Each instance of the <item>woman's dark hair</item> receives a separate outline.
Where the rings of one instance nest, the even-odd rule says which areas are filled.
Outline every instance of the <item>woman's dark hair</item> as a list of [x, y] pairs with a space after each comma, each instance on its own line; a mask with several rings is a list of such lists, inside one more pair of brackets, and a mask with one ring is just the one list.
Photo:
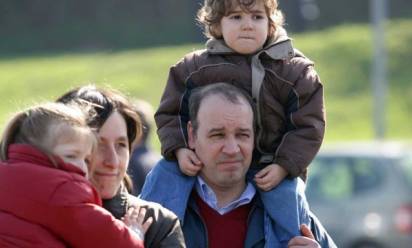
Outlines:
[[[112, 89], [108, 89], [98, 88], [93, 85], [88, 85], [71, 90], [57, 99], [57, 101], [66, 104], [76, 102], [83, 104], [90, 104], [94, 110], [95, 115], [90, 117], [87, 124], [98, 131], [104, 124], [111, 114], [115, 111], [122, 115], [126, 123], [129, 149], [131, 153], [132, 145], [142, 134], [142, 123], [133, 106], [125, 96], [121, 93]], [[129, 176], [127, 174], [123, 181], [130, 193], [131, 192], [132, 186], [132, 182]]]

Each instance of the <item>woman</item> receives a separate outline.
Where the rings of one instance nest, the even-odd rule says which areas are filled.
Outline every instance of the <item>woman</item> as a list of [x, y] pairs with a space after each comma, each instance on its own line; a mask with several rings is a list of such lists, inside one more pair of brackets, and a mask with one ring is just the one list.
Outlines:
[[145, 219], [152, 217], [154, 221], [145, 235], [145, 247], [185, 247], [184, 239], [178, 219], [172, 212], [162, 207], [158, 204], [144, 201], [135, 197], [129, 193], [132, 187], [131, 181], [126, 173], [132, 144], [138, 139], [137, 135], [142, 127], [138, 117], [130, 102], [120, 93], [112, 90], [104, 89], [100, 89], [93, 86], [85, 86], [69, 91], [58, 99], [59, 102], [68, 103], [76, 102], [89, 103], [94, 107], [96, 114], [90, 117], [89, 126], [96, 129], [98, 138], [98, 147], [90, 165], [90, 180], [100, 194], [103, 200], [103, 207], [113, 214], [116, 218], [120, 219], [125, 215], [128, 208], [135, 206], [146, 208], [146, 214]]

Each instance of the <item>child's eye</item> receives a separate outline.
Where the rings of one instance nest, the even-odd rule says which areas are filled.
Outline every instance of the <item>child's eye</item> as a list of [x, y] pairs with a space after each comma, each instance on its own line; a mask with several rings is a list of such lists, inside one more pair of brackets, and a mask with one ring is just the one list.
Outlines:
[[76, 157], [76, 156], [72, 154], [69, 154], [64, 156], [68, 159], [75, 159]]
[[254, 14], [253, 19], [258, 20], [264, 19], [264, 16], [262, 15], [255, 15]]
[[85, 158], [84, 161], [88, 166], [90, 163], [90, 158]]
[[235, 20], [237, 20], [241, 19], [241, 15], [235, 14], [236, 15], [232, 15], [228, 18]]

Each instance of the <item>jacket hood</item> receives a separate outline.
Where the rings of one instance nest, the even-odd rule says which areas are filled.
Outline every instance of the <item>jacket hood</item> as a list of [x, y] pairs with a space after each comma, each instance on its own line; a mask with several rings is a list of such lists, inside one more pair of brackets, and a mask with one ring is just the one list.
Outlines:
[[11, 144], [8, 149], [8, 162], [13, 163], [19, 163], [23, 162], [34, 163], [40, 166], [59, 169], [70, 172], [73, 172], [85, 176], [85, 173], [81, 169], [74, 165], [65, 162], [60, 158], [56, 156], [50, 157], [40, 150], [31, 145], [25, 144]]

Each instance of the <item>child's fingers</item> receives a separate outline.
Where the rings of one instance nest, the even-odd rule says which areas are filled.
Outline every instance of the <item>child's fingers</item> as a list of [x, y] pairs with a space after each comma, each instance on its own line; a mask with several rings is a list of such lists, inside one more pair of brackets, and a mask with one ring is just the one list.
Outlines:
[[257, 184], [257, 185], [260, 189], [264, 191], [268, 191], [272, 188], [270, 184]]
[[255, 181], [260, 184], [266, 184], [270, 183], [271, 179], [269, 175], [265, 174], [261, 177], [255, 177]]
[[187, 175], [189, 176], [193, 176], [195, 172], [194, 168], [196, 167], [191, 163], [192, 162], [188, 159], [184, 159], [186, 160], [180, 162], [179, 166], [182, 172]]
[[268, 175], [263, 176], [265, 177], [259, 178], [255, 178], [256, 183], [259, 188], [265, 191], [268, 191], [275, 187], [278, 184], [275, 184], [274, 180]]
[[202, 168], [201, 163], [198, 165], [194, 164], [189, 158], [188, 160], [184, 161], [183, 166], [181, 166], [183, 173], [189, 176], [193, 176], [197, 175], [197, 174], [201, 168]]
[[151, 217], [150, 217], [143, 223], [142, 228], [144, 233], [146, 233], [146, 232], [149, 228], [153, 222], [153, 218]]
[[140, 208], [138, 212], [138, 214], [136, 220], [139, 224], [142, 224], [144, 221], [144, 219], [146, 215], [146, 208]]
[[191, 165], [189, 166], [185, 166], [185, 169], [183, 170], [184, 174], [188, 175], [189, 176], [195, 176], [197, 174], [198, 170], [195, 166]]
[[198, 166], [202, 164], [197, 155], [193, 152], [193, 153], [190, 154], [189, 157], [191, 161], [193, 164]]
[[255, 178], [261, 178], [268, 174], [270, 170], [270, 168], [268, 167], [266, 167], [264, 168], [257, 173], [256, 172]]

